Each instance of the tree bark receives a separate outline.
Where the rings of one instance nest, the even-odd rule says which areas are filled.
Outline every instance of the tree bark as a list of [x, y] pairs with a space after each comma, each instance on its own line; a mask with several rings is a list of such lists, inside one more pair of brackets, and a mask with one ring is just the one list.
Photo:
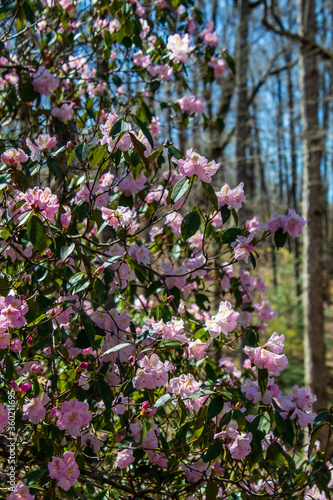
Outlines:
[[[322, 249], [323, 245], [322, 224], [323, 211], [322, 188], [320, 168], [321, 154], [320, 148], [321, 144], [318, 123], [318, 80], [317, 57], [314, 48], [308, 44], [302, 44], [300, 48], [300, 83], [302, 94], [302, 111], [304, 127], [303, 150], [304, 181], [303, 188], [304, 217], [307, 221], [304, 238], [304, 332], [305, 366], [305, 380], [317, 397], [315, 409], [326, 407], [326, 384], [324, 330], [323, 303], [323, 266]], [[315, 0], [299, 0], [299, 10], [300, 26], [304, 36], [315, 40], [316, 32]]]

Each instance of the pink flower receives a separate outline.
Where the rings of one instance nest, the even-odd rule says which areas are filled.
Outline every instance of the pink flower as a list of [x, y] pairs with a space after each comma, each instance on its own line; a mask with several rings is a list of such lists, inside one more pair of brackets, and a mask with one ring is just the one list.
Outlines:
[[252, 434], [251, 432], [246, 434], [246, 433], [241, 432], [234, 441], [233, 443], [227, 445], [230, 451], [232, 458], [240, 460], [251, 453], [251, 448], [250, 444], [252, 440]]
[[144, 68], [145, 68], [148, 66], [149, 66], [151, 59], [149, 55], [144, 55], [141, 49], [139, 51], [132, 55], [132, 57], [134, 65]]
[[16, 352], [20, 352], [22, 349], [22, 341], [20, 339], [16, 338], [11, 341], [10, 346], [11, 351]]
[[159, 117], [157, 117], [153, 116], [149, 128], [152, 137], [156, 137], [160, 134], [161, 130], [161, 126]]
[[19, 148], [17, 149], [11, 148], [3, 153], [1, 156], [1, 160], [5, 165], [16, 168], [20, 166], [21, 162], [23, 162], [27, 161], [29, 157], [25, 154], [23, 150]]
[[187, 467], [183, 464], [180, 464], [185, 474], [187, 481], [191, 483], [195, 483], [201, 480], [204, 481], [210, 476], [211, 470], [209, 463], [205, 462], [201, 459], [200, 459], [195, 462]]
[[61, 225], [65, 228], [69, 227], [70, 223], [72, 218], [71, 211], [70, 207], [66, 206], [62, 206], [65, 211], [65, 213], [60, 215], [60, 219]]
[[210, 162], [204, 157], [193, 151], [193, 148], [192, 148], [186, 152], [185, 160], [177, 160], [174, 156], [171, 160], [179, 166], [179, 170], [182, 176], [190, 177], [194, 174], [198, 176], [198, 179], [209, 184], [212, 180], [212, 176], [216, 173], [220, 166], [219, 162], [218, 164], [213, 160]]
[[119, 225], [124, 228], [128, 228], [132, 223], [136, 215], [136, 211], [134, 207], [131, 209], [127, 207], [118, 206], [115, 210], [102, 207], [102, 216], [103, 220], [107, 221], [108, 224], [116, 229]]
[[224, 76], [225, 70], [225, 61], [222, 59], [218, 59], [212, 58], [209, 64], [209, 66], [213, 68], [214, 72], [214, 78], [220, 78]]
[[[275, 332], [272, 337], [268, 340], [267, 344], [263, 347], [255, 347], [255, 348], [247, 346], [244, 348], [244, 352], [247, 354], [254, 365], [261, 369], [266, 368], [270, 376], [278, 376], [280, 372], [286, 368], [288, 361], [285, 355], [281, 355], [274, 352], [274, 351], [281, 352], [281, 342], [283, 342], [284, 336], [279, 337]], [[273, 352], [268, 349], [272, 348]]]
[[59, 84], [59, 80], [55, 77], [43, 66], [39, 66], [37, 71], [33, 77], [33, 82], [32, 82], [34, 90], [42, 95], [48, 96], [52, 95], [52, 91], [56, 90]]
[[10, 495], [6, 497], [6, 500], [33, 500], [35, 499], [35, 495], [31, 495], [28, 486], [27, 486], [20, 481], [19, 481], [16, 485], [14, 489], [15, 490], [10, 493]]
[[224, 184], [219, 192], [215, 192], [218, 200], [218, 206], [219, 208], [227, 204], [227, 208], [230, 210], [234, 208], [237, 209], [241, 208], [243, 202], [246, 198], [244, 194], [244, 189], [243, 191], [244, 184], [242, 181], [237, 187], [231, 190], [228, 184]]
[[2, 327], [7, 328], [7, 326], [12, 328], [23, 327], [25, 323], [25, 319], [24, 315], [28, 312], [28, 306], [24, 300], [14, 298], [11, 294], [5, 297], [0, 297], [0, 320], [7, 322], [6, 327], [4, 322]]
[[239, 260], [243, 260], [247, 263], [249, 262], [249, 258], [250, 254], [254, 248], [253, 244], [251, 243], [252, 239], [253, 241], [254, 233], [249, 233], [251, 234], [247, 237], [241, 236], [237, 236], [236, 241], [232, 242], [230, 247], [234, 248], [234, 255], [235, 259]]
[[178, 62], [184, 63], [188, 60], [190, 52], [194, 50], [195, 46], [190, 46], [190, 42], [189, 35], [187, 34], [181, 36], [178, 34], [168, 36], [167, 48], [171, 54], [170, 59], [176, 63], [180, 63]]
[[117, 453], [115, 464], [116, 469], [117, 467], [121, 469], [128, 467], [129, 465], [135, 461], [135, 459], [133, 456], [132, 450], [128, 449], [124, 449], [123, 451]]
[[167, 361], [164, 363], [160, 360], [156, 354], [152, 354], [150, 357], [146, 356], [138, 362], [140, 368], [137, 370], [135, 378], [133, 380], [133, 386], [137, 389], [152, 389], [165, 386], [168, 382], [168, 372], [172, 369], [172, 365]]
[[23, 413], [22, 420], [26, 420], [29, 419], [33, 424], [37, 424], [45, 417], [46, 413], [45, 407], [50, 400], [47, 395], [43, 391], [41, 397], [36, 398], [32, 398], [28, 404], [23, 405]]
[[40, 154], [41, 152], [48, 153], [48, 150], [53, 148], [56, 144], [56, 137], [52, 136], [52, 138], [49, 134], [45, 134], [43, 135], [39, 135], [34, 144], [32, 142], [29, 138], [27, 138], [26, 143], [29, 148], [31, 152], [30, 156], [32, 160], [40, 161]]
[[202, 342], [202, 341], [198, 339], [192, 342], [189, 342], [187, 349], [188, 357], [188, 359], [193, 359], [194, 357], [197, 361], [204, 358], [206, 354], [206, 350], [207, 350], [211, 342], [210, 338], [207, 342]]
[[59, 121], [63, 122], [68, 121], [73, 117], [74, 112], [73, 108], [74, 104], [73, 102], [69, 104], [64, 103], [61, 107], [56, 107], [52, 109], [51, 114], [52, 116], [57, 117]]
[[2, 433], [8, 424], [8, 417], [9, 411], [1, 402], [0, 405], [0, 433]]
[[189, 114], [193, 113], [198, 115], [203, 113], [206, 109], [206, 107], [204, 103], [204, 99], [201, 97], [197, 99], [196, 99], [194, 95], [189, 96], [191, 97], [185, 97], [185, 96], [180, 99], [176, 101], [179, 105], [181, 109], [182, 110]]
[[217, 47], [218, 43], [218, 38], [216, 33], [214, 30], [214, 22], [212, 21], [206, 25], [206, 29], [203, 30], [199, 36], [207, 45], [213, 47]]
[[[25, 213], [29, 211], [33, 211], [34, 213], [39, 214], [45, 218], [52, 221], [59, 208], [58, 199], [56, 195], [52, 194], [50, 188], [46, 187], [44, 190], [36, 186], [32, 189], [28, 189], [25, 193], [18, 192], [16, 197], [12, 201], [10, 204], [9, 209], [11, 216]], [[16, 210], [14, 212], [13, 209], [16, 203], [21, 200], [25, 200], [25, 203]]]
[[212, 337], [215, 338], [222, 333], [227, 335], [231, 332], [237, 328], [237, 320], [240, 313], [233, 311], [231, 304], [227, 301], [225, 301], [220, 303], [219, 309], [217, 314], [210, 319], [206, 319], [206, 328]]
[[65, 401], [62, 405], [61, 411], [59, 413], [59, 419], [57, 422], [57, 427], [61, 430], [66, 429], [69, 434], [74, 437], [79, 436], [81, 428], [87, 428], [92, 419], [92, 416], [89, 410], [89, 405], [85, 402], [81, 402], [76, 399], [73, 399], [69, 401]]
[[12, 336], [8, 333], [3, 332], [3, 333], [0, 334], [0, 349], [6, 349], [8, 348], [11, 337]]
[[284, 225], [283, 230], [292, 236], [296, 237], [300, 237], [302, 233], [304, 227], [306, 223], [303, 218], [299, 215], [293, 210], [289, 209], [288, 212], [287, 218]]
[[94, 435], [91, 433], [85, 433], [81, 438], [81, 444], [82, 446], [86, 446], [88, 445], [92, 448], [94, 453], [98, 453], [98, 452], [103, 445], [104, 443], [100, 439], [96, 439]]
[[48, 464], [49, 474], [52, 479], [57, 479], [58, 481], [57, 486], [62, 488], [63, 490], [68, 491], [70, 487], [76, 485], [80, 472], [77, 463], [75, 462], [74, 453], [68, 451], [64, 453], [63, 458], [57, 457], [53, 457], [52, 462]]

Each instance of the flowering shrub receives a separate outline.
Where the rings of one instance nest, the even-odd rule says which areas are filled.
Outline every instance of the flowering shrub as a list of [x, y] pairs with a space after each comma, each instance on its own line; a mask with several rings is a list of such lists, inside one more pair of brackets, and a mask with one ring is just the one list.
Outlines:
[[[97, 18], [83, 13], [80, 22], [103, 43], [103, 56], [114, 82], [120, 83], [116, 69], [126, 49], [128, 67], [148, 86], [149, 94], [140, 93], [124, 110], [121, 85], [117, 85], [118, 99], [108, 98], [108, 80], [96, 81], [96, 70], [81, 51], [60, 60], [54, 67], [47, 43], [70, 43], [86, 35], [75, 16], [81, 2], [42, 2], [38, 27], [50, 62], [34, 61], [18, 95], [22, 103], [34, 103], [30, 110], [37, 124], [15, 148], [5, 147], [1, 157], [1, 235], [0, 360], [2, 399], [0, 406], [0, 431], [6, 436], [12, 420], [8, 394], [12, 390], [16, 396], [16, 481], [6, 498], [93, 498], [177, 498], [181, 499], [274, 498], [329, 498], [332, 483], [326, 455], [315, 443], [320, 430], [333, 422], [330, 412], [311, 413], [315, 397], [308, 388], [293, 387], [289, 395], [282, 395], [276, 378], [289, 362], [283, 353], [284, 334], [273, 332], [266, 343], [259, 340], [275, 313], [264, 296], [265, 282], [248, 270], [240, 270], [238, 262], [244, 260], [255, 268], [262, 241], [273, 234], [277, 248], [283, 247], [289, 237], [300, 237], [305, 221], [292, 210], [262, 223], [255, 217], [239, 225], [237, 212], [245, 200], [244, 183], [232, 189], [225, 183], [218, 192], [214, 177], [221, 166], [212, 158], [205, 158], [193, 147], [185, 152], [178, 150], [162, 130], [164, 119], [149, 113], [144, 98], [153, 95], [165, 80], [172, 83], [173, 73], [181, 78], [184, 63], [196, 52], [206, 57], [208, 78], [221, 78], [226, 66], [217, 52], [218, 38], [211, 23], [196, 33], [197, 18], [186, 21], [187, 9], [178, 8], [179, 32], [162, 39], [157, 28], [170, 11], [167, 2], [157, 2], [151, 13], [146, 4], [119, 1], [103, 5], [104, 15]], [[239, 337], [245, 337], [247, 360], [239, 370], [227, 354], [239, 345]], [[183, 103], [193, 103], [192, 96], [169, 107], [200, 115], [205, 109], [201, 99], [188, 109]], [[192, 192], [202, 190], [206, 202], [191, 206]], [[10, 467], [11, 456], [6, 447], [0, 451], [5, 467]], [[67, 137], [66, 121], [78, 127], [74, 137]], [[0, 62], [4, 67], [11, 57], [8, 43]], [[47, 96], [53, 110], [43, 109]], [[59, 35], [48, 25], [58, 23]], [[44, 114], [48, 127], [36, 117]], [[164, 133], [162, 143], [153, 140]]]

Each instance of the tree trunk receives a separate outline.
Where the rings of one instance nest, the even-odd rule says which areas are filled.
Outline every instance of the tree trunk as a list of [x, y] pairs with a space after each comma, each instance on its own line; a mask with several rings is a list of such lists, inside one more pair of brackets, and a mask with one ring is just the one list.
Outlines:
[[[320, 167], [321, 156], [318, 123], [318, 74], [316, 52], [303, 44], [300, 49], [300, 84], [302, 92], [302, 111], [304, 126], [303, 147], [304, 183], [303, 187], [304, 217], [307, 221], [304, 239], [304, 337], [305, 359], [305, 380], [317, 397], [315, 409], [326, 407], [326, 384], [324, 330], [323, 303], [323, 268], [322, 249], [323, 245], [322, 226], [323, 209]], [[315, 0], [299, 0], [300, 27], [303, 35], [315, 40], [316, 32]]]

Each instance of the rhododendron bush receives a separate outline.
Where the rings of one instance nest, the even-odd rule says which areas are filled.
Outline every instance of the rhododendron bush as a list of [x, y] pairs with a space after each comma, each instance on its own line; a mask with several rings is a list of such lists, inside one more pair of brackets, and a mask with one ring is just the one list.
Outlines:
[[[1, 10], [9, 28], [1, 46], [1, 116], [3, 120], [0, 185], [1, 190], [0, 359], [1, 386], [0, 429], [4, 444], [0, 451], [6, 474], [15, 465], [15, 482], [1, 485], [6, 498], [169, 499], [286, 498], [330, 498], [331, 477], [325, 449], [317, 440], [320, 430], [333, 422], [330, 412], [312, 413], [312, 405], [317, 399], [308, 388], [295, 386], [285, 395], [279, 387], [279, 374], [287, 367], [283, 332], [270, 331], [269, 322], [276, 314], [265, 297], [266, 284], [254, 269], [265, 239], [273, 235], [278, 249], [290, 238], [300, 236], [305, 222], [293, 209], [260, 222], [257, 217], [245, 221], [241, 208], [246, 199], [246, 185], [229, 186], [218, 171], [221, 165], [194, 145], [184, 152], [177, 149], [165, 129], [165, 108], [186, 126], [191, 123], [207, 127], [204, 98], [192, 94], [184, 77], [186, 64], [197, 64], [207, 85], [220, 84], [226, 64], [233, 67], [231, 56], [219, 49], [219, 40], [212, 23], [204, 24], [201, 12], [189, 3], [157, 1], [153, 4], [121, 1], [93, 2], [26, 2], [18, 10], [16, 23], [11, 23], [11, 11]], [[29, 51], [15, 50], [11, 29], [15, 33], [37, 22]], [[166, 86], [184, 85], [184, 97], [176, 102], [165, 102]], [[230, 354], [240, 350], [240, 338], [245, 338], [246, 361], [240, 368]], [[7, 445], [15, 438], [15, 461]], [[131, 76], [126, 89], [121, 78], [127, 72]], [[15, 397], [15, 422], [11, 417]], [[213, 125], [219, 130], [219, 120], [214, 118]], [[25, 129], [25, 116], [32, 125]]]

